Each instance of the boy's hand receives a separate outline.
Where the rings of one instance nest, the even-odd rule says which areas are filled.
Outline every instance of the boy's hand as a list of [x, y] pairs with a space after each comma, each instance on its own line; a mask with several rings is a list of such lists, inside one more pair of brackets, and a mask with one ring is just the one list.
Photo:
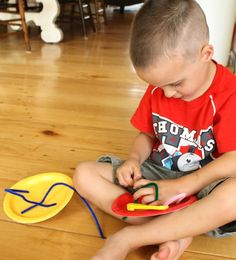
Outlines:
[[[181, 188], [181, 178], [179, 179], [164, 180], [152, 181], [144, 179], [141, 179], [135, 182], [133, 186], [134, 189], [138, 189], [133, 195], [133, 196], [135, 200], [141, 197], [143, 197], [141, 202], [144, 204], [161, 205], [165, 203], [166, 201], [174, 196], [184, 192]], [[158, 186], [158, 201], [155, 201], [155, 189], [154, 187], [150, 187], [140, 188], [143, 186], [149, 183], [156, 183]]]
[[134, 185], [135, 181], [139, 180], [142, 176], [139, 163], [137, 160], [133, 159], [128, 159], [118, 168], [116, 172], [120, 185], [124, 186], [125, 187]]

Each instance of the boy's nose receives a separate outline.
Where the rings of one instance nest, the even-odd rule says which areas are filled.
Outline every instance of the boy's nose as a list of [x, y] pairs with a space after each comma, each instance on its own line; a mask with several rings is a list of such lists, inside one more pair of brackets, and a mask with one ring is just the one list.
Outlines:
[[171, 98], [172, 97], [176, 94], [176, 90], [175, 89], [165, 88], [164, 90], [163, 88], [164, 94], [167, 98]]

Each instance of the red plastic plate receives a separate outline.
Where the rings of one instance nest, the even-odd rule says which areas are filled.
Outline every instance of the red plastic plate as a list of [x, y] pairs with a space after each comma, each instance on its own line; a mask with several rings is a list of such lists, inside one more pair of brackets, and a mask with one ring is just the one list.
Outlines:
[[173, 212], [184, 208], [195, 202], [197, 199], [197, 197], [193, 195], [185, 198], [179, 203], [176, 203], [170, 204], [168, 209], [164, 210], [140, 210], [128, 211], [127, 208], [127, 204], [130, 203], [134, 203], [134, 201], [133, 197], [129, 192], [125, 193], [120, 196], [113, 202], [112, 207], [113, 212], [114, 212], [119, 215], [124, 216], [146, 217], [161, 215]]

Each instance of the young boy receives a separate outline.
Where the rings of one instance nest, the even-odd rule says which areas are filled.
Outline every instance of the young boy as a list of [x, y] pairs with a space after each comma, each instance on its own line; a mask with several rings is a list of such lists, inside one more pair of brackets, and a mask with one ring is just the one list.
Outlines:
[[[112, 260], [124, 259], [130, 251], [142, 246], [154, 244], [160, 244], [159, 251], [152, 255], [151, 260], [164, 259], [178, 259], [190, 243], [192, 237], [207, 232], [214, 236], [225, 236], [234, 233], [234, 221], [236, 217], [236, 134], [236, 124], [233, 118], [236, 113], [236, 77], [225, 68], [212, 60], [213, 48], [209, 43], [208, 27], [203, 11], [194, 0], [151, 0], [146, 2], [136, 16], [133, 24], [130, 48], [131, 61], [139, 77], [150, 84], [131, 120], [132, 123], [140, 132], [135, 139], [127, 160], [123, 161], [117, 158], [109, 156], [100, 158], [98, 162], [84, 162], [78, 166], [74, 179], [74, 185], [81, 194], [110, 215], [122, 219], [111, 210], [112, 202], [128, 188], [138, 189], [134, 194], [135, 199], [143, 196], [142, 203], [149, 204], [162, 204], [173, 196], [183, 193], [188, 195], [197, 194], [199, 200], [188, 207], [176, 212], [159, 217], [145, 218], [135, 218], [129, 217], [125, 222], [138, 225], [130, 225], [108, 238], [104, 246], [92, 259]], [[151, 187], [142, 187], [149, 182], [157, 183], [159, 190], [159, 200], [155, 201], [155, 190]]]

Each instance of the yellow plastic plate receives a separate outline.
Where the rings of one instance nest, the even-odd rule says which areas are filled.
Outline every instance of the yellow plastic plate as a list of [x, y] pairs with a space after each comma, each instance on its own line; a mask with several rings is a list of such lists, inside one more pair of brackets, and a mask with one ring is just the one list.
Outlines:
[[[70, 200], [74, 192], [73, 190], [63, 185], [56, 185], [51, 191], [44, 202], [44, 204], [58, 203], [54, 206], [50, 207], [46, 208], [47, 207], [38, 206], [28, 211], [23, 214], [21, 214], [22, 211], [33, 205], [23, 200], [22, 198], [12, 194], [6, 193], [3, 203], [3, 207], [5, 212], [8, 217], [17, 222], [22, 223], [35, 223], [43, 221], [48, 219], [54, 216], [64, 208]], [[30, 193], [22, 193], [27, 199], [33, 201], [37, 202], [41, 202], [41, 201], [48, 190], [52, 185], [58, 182], [62, 182], [72, 186], [72, 179], [68, 176], [64, 174], [55, 172], [51, 172], [47, 173], [43, 173], [32, 176], [21, 180], [11, 187], [11, 189], [15, 189], [28, 190]]]

